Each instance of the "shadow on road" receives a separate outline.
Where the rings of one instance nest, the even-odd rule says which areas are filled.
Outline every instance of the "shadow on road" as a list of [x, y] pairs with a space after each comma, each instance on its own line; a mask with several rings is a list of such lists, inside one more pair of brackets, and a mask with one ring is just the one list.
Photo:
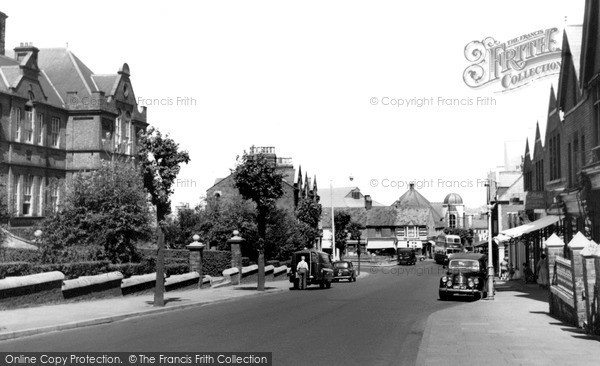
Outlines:
[[[184, 301], [179, 297], [173, 297], [171, 298], [166, 298], [164, 299], [164, 303], [167, 304], [171, 302], [179, 302]], [[155, 304], [154, 303], [154, 301], [146, 301], [146, 304], [151, 305]]]
[[[246, 286], [242, 287], [235, 287], [234, 290], [257, 290], [257, 287], [255, 286]], [[276, 289], [276, 287], [266, 287], [263, 289], [267, 290]]]

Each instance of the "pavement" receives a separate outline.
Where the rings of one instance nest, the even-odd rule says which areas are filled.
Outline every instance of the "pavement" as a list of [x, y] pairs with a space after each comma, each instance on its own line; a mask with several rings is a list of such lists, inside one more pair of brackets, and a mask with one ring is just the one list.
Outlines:
[[503, 365], [598, 365], [600, 354], [600, 337], [589, 336], [579, 328], [572, 327], [549, 315], [548, 292], [535, 284], [525, 284], [521, 279], [504, 282], [497, 281], [497, 289], [494, 300], [484, 300], [468, 302], [433, 313], [428, 318], [417, 358], [417, 365], [457, 365], [472, 364]]
[[200, 306], [220, 302], [238, 299], [244, 297], [266, 295], [286, 291], [290, 288], [290, 283], [286, 280], [266, 282], [264, 292], [257, 292], [255, 284], [191, 290], [169, 291], [164, 294], [165, 307], [153, 307], [154, 296], [152, 293], [143, 295], [133, 295], [106, 299], [83, 301], [6, 310], [0, 311], [0, 340], [4, 340], [57, 331], [113, 322], [133, 317], [148, 315]]

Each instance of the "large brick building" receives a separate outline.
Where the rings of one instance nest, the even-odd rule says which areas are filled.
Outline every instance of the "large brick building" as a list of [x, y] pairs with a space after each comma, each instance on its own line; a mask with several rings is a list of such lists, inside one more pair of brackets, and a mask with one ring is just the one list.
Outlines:
[[528, 259], [537, 260], [541, 247], [539, 242], [558, 230], [567, 244], [577, 231], [581, 231], [598, 243], [600, 238], [600, 56], [598, 40], [600, 36], [600, 6], [597, 1], [586, 0], [583, 24], [566, 26], [563, 35], [561, 70], [557, 87], [550, 90], [546, 133], [543, 140], [537, 125], [533, 154], [531, 154], [529, 142], [526, 142], [523, 168], [525, 196], [525, 212], [530, 220], [535, 220], [547, 215], [555, 215], [557, 224], [537, 231], [537, 237], [529, 237], [531, 251], [528, 255]]
[[62, 198], [65, 185], [76, 171], [96, 169], [102, 161], [113, 154], [132, 155], [137, 149], [137, 135], [147, 127], [145, 106], [139, 111], [131, 84], [128, 64], [123, 64], [116, 74], [97, 75], [67, 48], [39, 49], [28, 43], [24, 43], [9, 53], [5, 49], [6, 14], [0, 13], [0, 155], [1, 160], [0, 177], [4, 186], [7, 202], [11, 215], [10, 224], [14, 227], [31, 225], [52, 210], [56, 209]]
[[[301, 167], [299, 167], [297, 175], [291, 158], [286, 157], [277, 157], [276, 152], [274, 147], [252, 147], [248, 154], [263, 154], [275, 167], [277, 172], [281, 173], [283, 177], [283, 185], [282, 183], [283, 195], [276, 201], [276, 206], [281, 209], [285, 209], [293, 213], [301, 198], [308, 198], [317, 202], [319, 201], [318, 189], [316, 177], [311, 180], [306, 173], [303, 179]], [[230, 199], [234, 197], [241, 197], [239, 191], [235, 186], [233, 175], [229, 173], [228, 177], [215, 179], [215, 183], [206, 192], [207, 197], [215, 197], [221, 199]]]

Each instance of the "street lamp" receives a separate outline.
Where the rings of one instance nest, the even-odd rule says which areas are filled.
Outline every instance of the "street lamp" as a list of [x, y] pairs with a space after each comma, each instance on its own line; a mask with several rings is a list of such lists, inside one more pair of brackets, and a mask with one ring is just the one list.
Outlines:
[[488, 178], [488, 182], [486, 184], [487, 189], [488, 227], [488, 285], [487, 300], [494, 300], [494, 277], [493, 254], [492, 225], [492, 211], [494, 207], [492, 203], [491, 185], [492, 179]]
[[334, 213], [333, 196], [333, 192], [332, 179], [330, 179], [330, 193], [331, 213], [331, 217], [332, 235], [331, 246], [333, 259], [336, 260], [335, 239], [335, 230]]

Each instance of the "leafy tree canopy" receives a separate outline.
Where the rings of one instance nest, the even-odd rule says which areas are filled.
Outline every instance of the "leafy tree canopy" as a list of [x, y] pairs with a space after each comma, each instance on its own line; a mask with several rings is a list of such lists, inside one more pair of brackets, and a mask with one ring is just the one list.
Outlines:
[[170, 212], [170, 200], [169, 196], [173, 193], [173, 184], [180, 171], [180, 165], [183, 163], [187, 164], [190, 160], [189, 155], [187, 151], [179, 151], [179, 145], [167, 135], [163, 136], [159, 130], [151, 127], [146, 132], [141, 134], [138, 155], [142, 167], [144, 187], [150, 192], [152, 202], [157, 208], [157, 218], [161, 223]]
[[66, 195], [65, 201], [58, 212], [42, 222], [42, 241], [46, 260], [50, 261], [72, 250], [86, 248], [94, 259], [108, 259], [114, 262], [127, 262], [135, 257], [134, 243], [138, 240], [147, 239], [150, 232], [150, 218], [147, 197], [140, 174], [133, 162], [116, 162], [104, 163], [97, 171], [77, 173]]

